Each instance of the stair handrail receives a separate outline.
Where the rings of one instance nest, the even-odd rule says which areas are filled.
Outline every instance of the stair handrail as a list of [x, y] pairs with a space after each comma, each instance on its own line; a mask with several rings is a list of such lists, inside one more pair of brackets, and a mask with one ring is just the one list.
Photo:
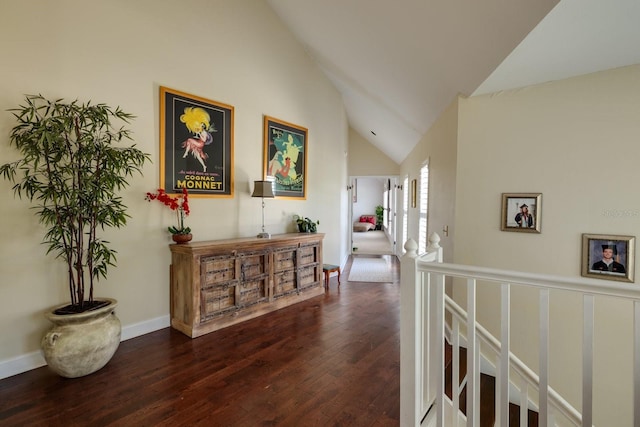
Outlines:
[[580, 278], [506, 270], [484, 267], [471, 266], [451, 263], [437, 263], [427, 262], [418, 257], [417, 262], [418, 270], [438, 273], [453, 277], [482, 280], [543, 288], [578, 292], [591, 295], [610, 296], [640, 301], [640, 289], [637, 285], [620, 282], [605, 281], [589, 278]]
[[[419, 426], [429, 410], [441, 424], [444, 417], [442, 411], [443, 381], [444, 331], [445, 310], [453, 307], [445, 296], [445, 279], [466, 279], [469, 299], [467, 329], [474, 330], [477, 324], [475, 288], [483, 282], [492, 282], [502, 287], [502, 310], [508, 316], [510, 286], [515, 285], [536, 288], [540, 293], [540, 327], [547, 331], [540, 345], [540, 375], [535, 373], [509, 353], [509, 327], [503, 326], [500, 340], [505, 339], [504, 345], [481, 335], [493, 336], [483, 329], [467, 338], [469, 348], [479, 350], [475, 340], [480, 339], [497, 353], [503, 369], [512, 370], [523, 382], [525, 390], [530, 383], [538, 384], [540, 419], [543, 423], [552, 421], [551, 407], [568, 421], [582, 420], [583, 425], [591, 425], [593, 416], [593, 350], [589, 353], [583, 352], [583, 382], [582, 415], [573, 408], [549, 386], [548, 341], [550, 290], [576, 292], [584, 297], [583, 322], [583, 350], [593, 345], [594, 298], [598, 296], [623, 299], [633, 303], [634, 329], [633, 358], [633, 420], [640, 425], [640, 287], [634, 284], [581, 277], [571, 277], [515, 271], [442, 262], [443, 255], [438, 236], [434, 233], [436, 244], [428, 247], [428, 254], [418, 256], [416, 243], [410, 238], [405, 245], [405, 254], [401, 259], [401, 426]], [[475, 402], [477, 396], [473, 390], [471, 397], [467, 395], [467, 401]], [[505, 408], [500, 407], [501, 420], [505, 419]], [[476, 415], [472, 412], [470, 421], [474, 422]], [[500, 395], [504, 390], [505, 384], [501, 383]], [[474, 360], [472, 368], [478, 373]]]
[[[444, 293], [444, 277], [466, 279], [475, 286], [475, 281], [486, 281], [509, 286], [514, 285], [528, 286], [540, 289], [540, 291], [546, 293], [547, 305], [549, 290], [556, 290], [576, 292], [591, 300], [596, 296], [614, 297], [633, 301], [636, 326], [634, 332], [635, 339], [634, 348], [635, 355], [633, 369], [635, 374], [634, 387], [634, 421], [640, 423], [640, 360], [638, 360], [640, 353], [640, 288], [632, 284], [598, 280], [586, 278], [579, 278], [496, 269], [486, 267], [470, 266], [451, 263], [433, 263], [417, 257], [414, 265], [416, 270], [412, 281], [417, 285], [423, 282], [435, 284], [436, 292], [435, 297], [443, 306], [446, 299]], [[582, 424], [591, 425], [592, 411], [592, 395], [583, 396], [583, 405], [590, 405], [582, 411], [587, 411], [586, 420], [583, 414], [579, 414], [579, 418], [575, 417], [574, 409], [567, 403], [566, 408], [560, 407], [562, 413], [570, 420], [582, 419]], [[548, 377], [543, 382], [539, 377], [537, 382], [543, 384], [541, 388], [546, 390], [545, 402], [541, 408], [541, 421], [546, 422], [547, 418], [546, 409], [548, 403], [547, 399], [559, 401], [564, 400], [548, 384]], [[444, 313], [444, 308], [436, 310], [437, 331], [445, 329], [440, 318]], [[438, 406], [438, 400], [437, 396], [435, 402], [437, 419], [442, 421], [443, 417]], [[437, 384], [441, 383], [438, 373]], [[544, 366], [547, 375], [548, 366]], [[592, 377], [587, 380], [591, 383]], [[441, 394], [438, 388], [438, 396]]]
[[[582, 414], [576, 409], [551, 387], [548, 387], [551, 402], [556, 410], [561, 411], [564, 416], [575, 425], [580, 425], [582, 422]], [[534, 372], [512, 352], [509, 352], [509, 359], [513, 365], [511, 367], [527, 382], [538, 387], [539, 385], [539, 376]], [[476, 329], [478, 334], [489, 347], [493, 351], [499, 355], [501, 352], [501, 343], [485, 328], [480, 324], [476, 322]], [[449, 311], [463, 321], [467, 321], [467, 314], [465, 310], [457, 304], [454, 300], [445, 295], [445, 303]]]
[[422, 304], [424, 287], [417, 275], [416, 263], [419, 258], [424, 262], [443, 262], [443, 250], [439, 245], [440, 237], [434, 232], [430, 237], [428, 246], [425, 254], [417, 255], [418, 246], [414, 239], [408, 239], [404, 246], [405, 252], [401, 259], [401, 275], [402, 279], [400, 297], [401, 302], [400, 319], [401, 328], [400, 351], [401, 358], [400, 365], [400, 384], [401, 388], [400, 399], [400, 425], [419, 427], [428, 407], [432, 404], [432, 397], [424, 389], [424, 376], [429, 364], [424, 365], [422, 357], [425, 352], [428, 358], [431, 352], [427, 348], [426, 352], [424, 346], [429, 346], [429, 340], [424, 337], [429, 333], [424, 329], [425, 325], [421, 317], [425, 310]]

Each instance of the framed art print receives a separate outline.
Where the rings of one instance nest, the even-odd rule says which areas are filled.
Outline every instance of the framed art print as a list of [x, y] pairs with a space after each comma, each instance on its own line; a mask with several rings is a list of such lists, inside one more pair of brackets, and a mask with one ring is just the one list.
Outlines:
[[582, 234], [582, 266], [581, 270], [582, 276], [610, 280], [614, 280], [628, 282], [634, 282], [635, 237], [630, 236], [595, 234]]
[[264, 115], [264, 140], [263, 144], [264, 172], [264, 179], [274, 179], [274, 193], [276, 197], [299, 199], [306, 199], [307, 173], [308, 130], [303, 127]]
[[417, 179], [413, 179], [411, 182], [411, 206], [412, 208], [416, 208], [417, 204]]
[[508, 231], [537, 233], [541, 232], [540, 224], [541, 208], [541, 193], [502, 193], [501, 226], [501, 231]]
[[352, 188], [352, 203], [357, 203], [357, 187], [358, 181], [356, 177], [353, 181]]
[[183, 188], [187, 188], [190, 196], [219, 197], [233, 197], [233, 143], [234, 107], [221, 103], [164, 87], [160, 87], [160, 185], [168, 193], [181, 193]]

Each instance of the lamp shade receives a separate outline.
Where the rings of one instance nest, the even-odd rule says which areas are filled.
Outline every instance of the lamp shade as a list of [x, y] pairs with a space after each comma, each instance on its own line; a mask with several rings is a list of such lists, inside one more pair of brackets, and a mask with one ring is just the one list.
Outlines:
[[252, 197], [270, 198], [274, 198], [275, 196], [273, 192], [273, 181], [254, 181], [254, 190], [252, 194]]

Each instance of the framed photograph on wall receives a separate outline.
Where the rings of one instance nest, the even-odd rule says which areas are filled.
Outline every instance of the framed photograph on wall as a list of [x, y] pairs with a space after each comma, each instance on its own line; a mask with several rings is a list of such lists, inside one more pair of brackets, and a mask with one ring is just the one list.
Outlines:
[[264, 145], [263, 149], [264, 167], [264, 178], [273, 177], [274, 181], [274, 193], [277, 198], [306, 199], [307, 179], [307, 170], [308, 132], [307, 128], [264, 115]]
[[357, 203], [357, 190], [358, 182], [357, 178], [353, 180], [352, 189], [352, 203]]
[[187, 188], [190, 196], [215, 197], [233, 197], [233, 145], [234, 107], [197, 96], [160, 86], [160, 186], [168, 193], [181, 193], [183, 188]]
[[417, 179], [412, 179], [411, 184], [411, 206], [412, 208], [416, 208], [417, 204]]
[[582, 276], [610, 280], [614, 280], [628, 282], [634, 282], [635, 237], [631, 236], [592, 234], [582, 234], [582, 265], [581, 272]]
[[502, 200], [501, 231], [508, 231], [536, 233], [541, 233], [540, 223], [541, 209], [541, 193], [502, 193]]

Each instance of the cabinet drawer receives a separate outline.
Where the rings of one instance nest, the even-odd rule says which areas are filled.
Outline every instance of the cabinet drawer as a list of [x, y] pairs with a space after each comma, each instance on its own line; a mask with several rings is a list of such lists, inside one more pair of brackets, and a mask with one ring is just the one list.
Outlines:
[[264, 277], [244, 282], [240, 285], [240, 306], [246, 306], [258, 303], [265, 300], [267, 296], [267, 289], [268, 277], [265, 275]]
[[236, 303], [235, 298], [235, 293], [236, 283], [220, 285], [201, 291], [201, 302], [202, 300], [201, 313], [201, 320], [205, 320], [214, 315], [221, 312], [235, 307]]
[[303, 267], [298, 270], [298, 288], [302, 289], [316, 285], [320, 282], [317, 278], [319, 278], [319, 265], [314, 265], [316, 266]]
[[274, 267], [275, 271], [281, 271], [294, 268], [296, 263], [296, 247], [292, 248], [288, 248], [280, 250], [274, 252]]
[[302, 246], [298, 252], [300, 257], [299, 264], [300, 266], [318, 262], [318, 251], [319, 247], [316, 245], [312, 245], [308, 246]]
[[274, 274], [274, 296], [277, 297], [289, 293], [296, 291], [296, 276], [294, 270], [289, 270]]
[[204, 288], [214, 284], [217, 284], [236, 279], [235, 264], [235, 257], [229, 256], [219, 256], [215, 257], [211, 257], [203, 258], [201, 262], [201, 287]]
[[267, 273], [267, 256], [263, 251], [262, 253], [248, 254], [240, 254], [239, 258], [241, 267], [242, 280], [256, 278]]

